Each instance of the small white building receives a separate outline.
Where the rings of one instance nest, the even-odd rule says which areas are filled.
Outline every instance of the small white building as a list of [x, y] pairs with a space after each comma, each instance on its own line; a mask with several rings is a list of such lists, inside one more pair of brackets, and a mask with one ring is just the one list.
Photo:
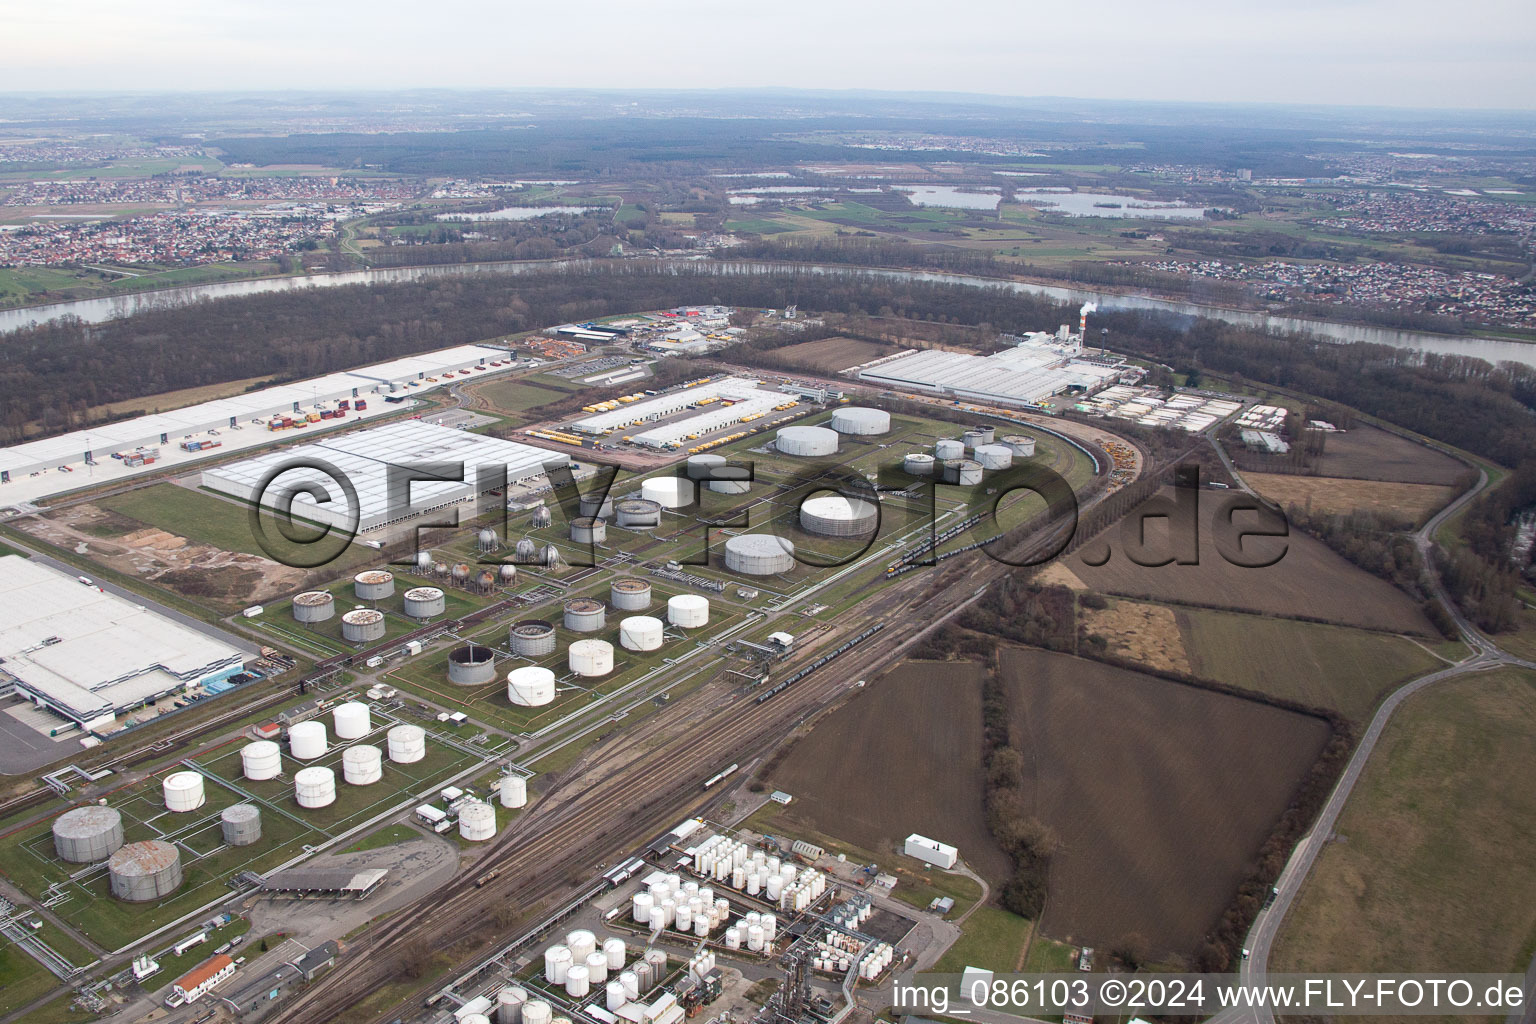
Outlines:
[[186, 1003], [194, 1002], [235, 972], [236, 966], [233, 960], [226, 954], [217, 954], [189, 972], [173, 983], [173, 993], [178, 996]]
[[952, 869], [958, 861], [958, 852], [957, 848], [914, 833], [907, 837], [904, 850], [905, 854], [935, 866], [945, 869]]

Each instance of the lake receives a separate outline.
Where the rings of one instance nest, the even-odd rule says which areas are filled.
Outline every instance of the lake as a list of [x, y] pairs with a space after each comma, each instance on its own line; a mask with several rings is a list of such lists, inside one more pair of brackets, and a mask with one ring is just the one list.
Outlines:
[[447, 213], [438, 215], [435, 219], [442, 221], [518, 221], [558, 214], [577, 214], [604, 207], [591, 205], [585, 206], [566, 205], [561, 206], [511, 207], [486, 212], [468, 213]]
[[1048, 212], [1077, 217], [1096, 217], [1150, 219], [1203, 219], [1205, 208], [1120, 195], [1066, 191], [1055, 188], [1017, 189], [1014, 196], [1018, 202], [1040, 207]]

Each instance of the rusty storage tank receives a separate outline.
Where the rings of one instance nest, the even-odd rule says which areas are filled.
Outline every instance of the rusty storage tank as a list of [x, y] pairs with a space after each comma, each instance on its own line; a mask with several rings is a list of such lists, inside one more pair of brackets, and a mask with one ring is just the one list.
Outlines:
[[114, 808], [97, 805], [87, 805], [72, 809], [57, 818], [52, 827], [55, 849], [60, 858], [71, 863], [92, 863], [104, 860], [125, 843], [121, 814]]
[[322, 591], [311, 591], [298, 594], [292, 599], [292, 610], [295, 621], [308, 624], [329, 620], [334, 614], [334, 599], [330, 593]]
[[384, 639], [386, 629], [384, 613], [374, 609], [356, 609], [343, 614], [342, 619], [342, 635], [344, 640], [353, 643], [366, 643]]
[[570, 526], [569, 537], [571, 541], [584, 544], [597, 543], [604, 543], [606, 539], [606, 520], [598, 517], [587, 517], [583, 516], [572, 520]]
[[557, 637], [554, 625], [547, 620], [537, 619], [527, 619], [515, 623], [509, 630], [509, 644], [514, 654], [524, 657], [538, 657], [554, 653], [557, 645]]
[[564, 606], [564, 628], [577, 632], [594, 632], [603, 628], [605, 624], [606, 608], [601, 601], [591, 598], [576, 598], [566, 602]]
[[112, 854], [107, 862], [110, 890], [113, 896], [129, 902], [146, 902], [161, 899], [176, 891], [183, 881], [178, 849], [174, 845], [160, 840], [148, 840], [125, 844]]
[[372, 569], [358, 573], [354, 578], [354, 593], [359, 600], [380, 600], [392, 596], [395, 591], [393, 574], [384, 570]]
[[610, 589], [610, 602], [617, 610], [628, 611], [641, 611], [647, 609], [652, 601], [652, 588], [650, 583], [642, 579], [634, 577], [621, 577], [612, 583]]

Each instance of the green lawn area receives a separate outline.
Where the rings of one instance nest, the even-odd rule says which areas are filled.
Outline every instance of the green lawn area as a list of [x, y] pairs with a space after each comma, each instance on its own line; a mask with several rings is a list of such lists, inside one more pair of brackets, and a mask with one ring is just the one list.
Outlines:
[[1524, 973], [1536, 948], [1536, 871], [1532, 870], [1531, 851], [1536, 845], [1536, 785], [1532, 785], [1533, 752], [1536, 748], [1536, 673], [1502, 668], [1439, 683], [1407, 700], [1390, 722], [1334, 829], [1339, 841], [1326, 845], [1281, 931], [1270, 966], [1271, 971], [1467, 971]]
[[407, 825], [395, 824], [376, 831], [341, 851], [341, 853], [354, 853], [383, 848], [421, 838], [423, 833]]
[[753, 218], [755, 219], [732, 220], [723, 225], [726, 231], [735, 232], [746, 232], [766, 235], [787, 232], [795, 229], [791, 226], [768, 218]]
[[968, 965], [1000, 973], [1014, 973], [1032, 927], [1029, 920], [996, 907], [982, 905], [966, 920], [962, 936], [931, 969], [934, 973], [960, 974]]
[[0, 1013], [9, 1013], [46, 994], [62, 983], [25, 952], [6, 939], [0, 939]]
[[1177, 612], [1186, 640], [1194, 675], [1312, 705], [1334, 708], [1356, 722], [1366, 722], [1383, 695], [1409, 679], [1446, 665], [1409, 638], [1351, 628], [1184, 607]]

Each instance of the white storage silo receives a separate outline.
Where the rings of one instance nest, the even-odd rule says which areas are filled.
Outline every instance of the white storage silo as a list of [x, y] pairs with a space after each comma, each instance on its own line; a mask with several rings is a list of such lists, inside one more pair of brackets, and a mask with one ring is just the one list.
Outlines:
[[729, 466], [725, 457], [714, 454], [700, 454], [689, 457], [686, 464], [686, 471], [691, 480], [709, 482], [705, 484], [711, 492], [727, 494], [740, 494], [749, 492], [748, 468], [741, 466]]
[[302, 623], [315, 623], [329, 620], [334, 615], [334, 600], [331, 594], [323, 591], [312, 591], [298, 594], [292, 600], [292, 611], [295, 620]]
[[189, 812], [199, 808], [205, 803], [205, 792], [203, 775], [193, 771], [178, 771], [166, 777], [163, 781], [163, 794], [166, 808], [174, 812]]
[[[556, 985], [564, 984], [567, 974], [573, 962], [571, 951], [561, 943], [546, 949], [544, 956], [545, 967], [544, 974], [545, 981], [549, 984]], [[525, 1021], [534, 1001], [524, 1006]]]
[[690, 479], [670, 475], [656, 477], [643, 481], [641, 487], [641, 499], [654, 502], [666, 509], [674, 509], [687, 507], [697, 503], [697, 484]]
[[459, 835], [467, 841], [481, 842], [493, 839], [497, 832], [495, 809], [491, 804], [470, 798], [461, 804], [458, 811]]
[[575, 543], [584, 544], [600, 544], [606, 542], [606, 529], [607, 521], [599, 517], [579, 517], [571, 520], [569, 532], [569, 539]]
[[621, 970], [625, 962], [627, 954], [626, 944], [622, 938], [614, 937], [609, 937], [602, 943], [602, 951], [605, 957], [608, 969], [613, 972], [617, 972]]
[[416, 587], [405, 592], [403, 602], [404, 614], [412, 618], [425, 619], [444, 614], [446, 610], [446, 599], [444, 591], [435, 587]]
[[376, 642], [383, 639], [386, 633], [386, 624], [384, 614], [380, 611], [373, 609], [355, 609], [342, 614], [342, 638], [350, 643], [365, 643]]
[[935, 460], [934, 456], [924, 453], [909, 453], [903, 459], [903, 470], [910, 475], [919, 476], [930, 476], [934, 473]]
[[796, 563], [793, 555], [794, 545], [786, 539], [770, 534], [746, 534], [728, 538], [725, 547], [725, 567], [729, 570], [750, 575], [771, 575], [792, 570]]
[[621, 620], [619, 627], [619, 641], [623, 648], [634, 651], [652, 651], [660, 649], [663, 643], [664, 627], [662, 621], [652, 616], [630, 616]]
[[359, 600], [380, 600], [392, 596], [395, 590], [393, 573], [383, 570], [373, 569], [360, 572], [354, 578], [354, 593]]
[[396, 763], [413, 763], [422, 760], [425, 755], [425, 731], [418, 725], [402, 724], [390, 728], [387, 733], [387, 743], [389, 759]]
[[455, 1024], [492, 1024], [491, 1019], [488, 1015], [482, 1013], [470, 1012], [456, 1018]]
[[856, 435], [878, 435], [890, 431], [890, 414], [880, 409], [857, 407], [845, 407], [834, 410], [830, 423], [831, 429], [841, 434]]
[[983, 469], [980, 463], [970, 459], [954, 459], [945, 461], [942, 465], [942, 477], [945, 482], [958, 484], [964, 486], [976, 486], [981, 484], [983, 479]]
[[576, 929], [567, 933], [565, 937], [565, 944], [571, 951], [574, 963], [585, 963], [587, 957], [597, 949], [597, 940], [594, 932], [587, 929]]
[[685, 594], [669, 598], [667, 604], [667, 613], [668, 621], [677, 626], [685, 628], [695, 628], [707, 625], [709, 618], [709, 600], [701, 595]]
[[224, 844], [235, 847], [251, 845], [259, 841], [261, 837], [261, 819], [260, 810], [255, 804], [241, 803], [225, 808], [221, 813], [221, 830]]
[[1034, 456], [1036, 449], [1036, 439], [1025, 435], [1009, 435], [1002, 438], [1001, 443], [1007, 446], [1016, 457], [1029, 458]]
[[470, 643], [450, 651], [447, 661], [447, 676], [450, 683], [457, 685], [482, 685], [494, 681], [497, 675], [494, 652], [490, 647], [474, 643]]
[[1011, 465], [1013, 457], [1013, 450], [1005, 444], [980, 444], [974, 450], [974, 458], [985, 470], [998, 470], [1007, 468]]
[[365, 744], [358, 744], [345, 749], [343, 753], [343, 777], [346, 783], [353, 785], [368, 785], [378, 782], [382, 777], [382, 751], [376, 746]]
[[507, 678], [509, 700], [515, 705], [533, 707], [543, 706], [552, 702], [556, 695], [555, 675], [551, 670], [542, 666], [523, 666], [511, 671]]
[[640, 611], [648, 608], [652, 600], [652, 587], [647, 581], [633, 577], [622, 577], [613, 581], [610, 588], [610, 602], [617, 610], [628, 611]]
[[590, 988], [589, 972], [585, 964], [572, 964], [567, 970], [565, 982], [565, 990], [568, 996], [574, 999], [583, 999], [589, 994]]
[[613, 646], [605, 641], [593, 639], [584, 639], [572, 643], [568, 650], [568, 666], [571, 671], [583, 677], [595, 677], [605, 675], [613, 670]]
[[633, 970], [621, 972], [618, 979], [623, 988], [626, 999], [630, 1001], [636, 1001], [639, 997], [640, 992], [639, 979]]
[[497, 1024], [522, 1024], [523, 1008], [528, 1001], [528, 993], [521, 985], [505, 986], [497, 994]]
[[[552, 1024], [552, 1010], [550, 1005], [547, 1001], [540, 999], [529, 999], [522, 1005], [522, 1024]], [[552, 984], [558, 983], [549, 977], [548, 968], [548, 956], [546, 953], [546, 981]], [[564, 982], [564, 975], [562, 971], [560, 982]], [[569, 955], [567, 950], [567, 964]]]
[[371, 729], [371, 717], [368, 705], [357, 701], [349, 701], [336, 706], [333, 713], [335, 735], [339, 739], [355, 739], [366, 735]]
[[565, 629], [577, 632], [594, 632], [605, 627], [606, 607], [602, 602], [593, 598], [583, 597], [566, 601], [563, 607]]
[[626, 499], [615, 503], [616, 525], [633, 530], [651, 529], [659, 526], [662, 507], [657, 501], [642, 499]]
[[579, 496], [579, 514], [583, 516], [607, 519], [611, 519], [614, 511], [614, 503], [611, 499], [594, 492]]
[[988, 443], [986, 436], [982, 431], [973, 429], [963, 432], [961, 440], [964, 446], [968, 451], [972, 451], [979, 446]]
[[607, 981], [608, 971], [606, 958], [602, 952], [595, 951], [586, 957], [585, 963], [590, 981], [593, 985], [601, 984]]
[[605, 983], [605, 1008], [610, 1012], [617, 1011], [628, 1001], [622, 984], [619, 980], [615, 979]]
[[525, 807], [528, 801], [527, 784], [527, 777], [513, 774], [501, 777], [499, 788], [501, 804], [504, 808], [515, 809]]
[[875, 503], [864, 499], [836, 494], [820, 494], [807, 499], [800, 505], [799, 518], [801, 527], [808, 532], [824, 536], [841, 537], [863, 536], [875, 531], [879, 524], [879, 509]]
[[809, 426], [792, 426], [780, 429], [776, 435], [775, 446], [778, 451], [784, 454], [803, 457], [824, 456], [835, 454], [838, 449], [839, 437], [836, 432], [823, 427]]
[[335, 774], [330, 768], [311, 766], [299, 770], [294, 776], [296, 800], [301, 807], [312, 809], [321, 808], [332, 804], [336, 798]]
[[114, 808], [97, 805], [86, 805], [69, 810], [56, 819], [52, 827], [55, 849], [60, 858], [71, 863], [92, 863], [106, 859], [125, 843], [121, 814]]
[[324, 755], [328, 748], [327, 734], [324, 724], [317, 720], [309, 720], [292, 725], [289, 730], [288, 737], [291, 756], [303, 760], [309, 760]]
[[178, 849], [170, 843], [160, 840], [149, 840], [124, 844], [112, 853], [107, 862], [110, 890], [113, 896], [129, 902], [144, 902], [157, 900], [174, 893], [183, 881]]
[[541, 619], [527, 619], [515, 623], [509, 630], [509, 644], [514, 654], [524, 657], [537, 657], [553, 653], [557, 645], [557, 636], [555, 628], [552, 623]]
[[649, 892], [636, 892], [632, 899], [632, 917], [636, 923], [648, 927], [651, 920], [655, 904], [654, 898]]
[[277, 743], [269, 740], [257, 740], [245, 745], [241, 752], [243, 773], [245, 778], [254, 781], [268, 780], [276, 777], [281, 771], [281, 749]]
[[992, 444], [995, 439], [995, 427], [983, 424], [975, 426], [965, 433], [977, 435], [979, 444]]
[[934, 456], [941, 461], [963, 458], [965, 453], [965, 445], [963, 441], [955, 439], [939, 439], [935, 445]]

